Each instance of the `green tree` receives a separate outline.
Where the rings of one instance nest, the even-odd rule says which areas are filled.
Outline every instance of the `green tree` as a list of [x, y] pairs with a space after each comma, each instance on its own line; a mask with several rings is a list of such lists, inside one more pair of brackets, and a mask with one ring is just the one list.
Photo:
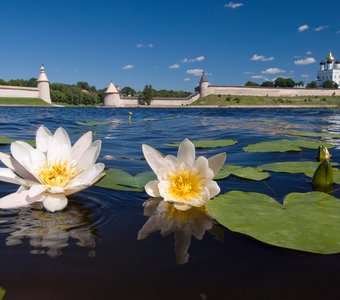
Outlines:
[[130, 96], [135, 96], [136, 92], [133, 88], [127, 86], [127, 87], [122, 88], [121, 93], [122, 91], [122, 94], [127, 96], [132, 95]]
[[154, 95], [154, 91], [152, 87], [152, 86], [147, 84], [147, 86], [146, 84], [142, 93], [143, 97], [144, 100], [147, 105], [150, 105], [152, 100], [154, 96], [152, 95]]
[[317, 88], [318, 87], [316, 81], [312, 81], [306, 85], [306, 88]]
[[247, 81], [244, 86], [250, 87], [259, 86], [259, 84], [255, 82], [251, 81]]
[[271, 81], [265, 81], [260, 85], [263, 87], [274, 87], [274, 83]]
[[325, 81], [322, 85], [323, 88], [328, 89], [336, 89], [338, 88], [338, 84], [335, 82], [330, 80], [326, 80], [328, 81]]
[[275, 79], [274, 83], [275, 87], [294, 87], [296, 85], [295, 81], [294, 81], [290, 78], [285, 78], [279, 77]]

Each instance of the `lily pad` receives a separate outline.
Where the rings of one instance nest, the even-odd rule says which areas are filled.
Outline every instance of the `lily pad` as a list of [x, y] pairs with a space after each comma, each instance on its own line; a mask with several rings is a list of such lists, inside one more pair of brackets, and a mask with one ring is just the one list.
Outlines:
[[218, 180], [226, 178], [232, 175], [245, 179], [253, 180], [258, 181], [264, 180], [270, 176], [268, 172], [263, 172], [263, 169], [254, 167], [247, 167], [231, 165], [227, 165], [220, 169], [220, 171], [215, 175], [214, 179]]
[[222, 195], [207, 203], [208, 212], [220, 223], [230, 230], [248, 235], [265, 243], [276, 246], [315, 253], [324, 254], [340, 253], [340, 203], [339, 199], [325, 193], [318, 192], [300, 193], [292, 193], [286, 196], [282, 204], [267, 195], [258, 193], [250, 192], [233, 191]]
[[[0, 136], [0, 145], [9, 145], [14, 142], [17, 140], [15, 140], [4, 136]], [[25, 142], [31, 145], [31, 146], [35, 146], [35, 140], [24, 140], [24, 142]]]
[[94, 121], [90, 120], [92, 121], [87, 121], [83, 122], [77, 121], [76, 124], [81, 125], [88, 126], [92, 126], [105, 125], [112, 124], [112, 122], [108, 121]]
[[267, 171], [278, 172], [289, 173], [293, 174], [302, 173], [308, 176], [313, 176], [314, 173], [318, 166], [319, 166], [320, 162], [304, 161], [296, 161], [294, 162], [278, 162], [260, 165], [259, 168], [261, 168]]
[[340, 139], [340, 134], [331, 133], [325, 132], [314, 132], [296, 131], [291, 131], [293, 132], [288, 132], [289, 135], [297, 136], [310, 137], [322, 137], [331, 138]]
[[1, 287], [0, 288], [0, 300], [2, 300], [4, 297], [6, 293], [6, 290]]
[[[197, 140], [195, 141], [191, 141], [195, 146], [197, 148], [213, 148], [226, 147], [231, 146], [239, 142], [235, 140]], [[180, 144], [180, 142], [173, 142], [175, 143], [166, 144], [166, 146], [173, 147], [178, 147]]]
[[250, 144], [242, 149], [246, 152], [279, 152], [298, 151], [302, 151], [302, 148], [314, 149], [318, 149], [319, 146], [324, 146], [328, 148], [333, 148], [333, 145], [325, 142], [314, 140], [309, 140], [299, 139], [293, 140], [283, 139], [275, 140], [267, 142], [262, 142], [254, 144]]
[[144, 190], [144, 185], [148, 182], [152, 180], [156, 179], [156, 175], [152, 172], [143, 172], [138, 174], [134, 176], [125, 171], [118, 169], [109, 169], [105, 170], [106, 176], [102, 178], [99, 182], [96, 183], [96, 186], [116, 190], [124, 191], [143, 192]]

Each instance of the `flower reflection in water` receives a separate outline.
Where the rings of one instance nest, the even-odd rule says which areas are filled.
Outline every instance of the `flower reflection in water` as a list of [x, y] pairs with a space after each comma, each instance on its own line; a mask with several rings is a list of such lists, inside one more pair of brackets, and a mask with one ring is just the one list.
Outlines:
[[34, 248], [29, 252], [32, 254], [46, 254], [52, 257], [57, 257], [63, 254], [62, 250], [71, 244], [75, 244], [89, 249], [88, 256], [95, 256], [95, 251], [96, 241], [99, 237], [94, 227], [93, 229], [91, 218], [92, 210], [73, 200], [65, 211], [54, 213], [50, 213], [43, 210], [41, 203], [33, 206], [21, 208], [17, 213], [5, 216], [0, 214], [1, 225], [0, 232], [9, 234], [5, 242], [7, 246], [15, 246], [23, 243], [25, 239], [29, 238], [29, 244]]
[[222, 234], [214, 224], [214, 221], [206, 212], [205, 206], [199, 207], [192, 207], [191, 209], [183, 211], [177, 210], [173, 204], [165, 201], [161, 198], [152, 198], [144, 202], [144, 215], [149, 216], [148, 220], [138, 232], [138, 240], [142, 240], [146, 238], [153, 232], [159, 231], [163, 237], [174, 233], [175, 239], [175, 250], [176, 260], [178, 264], [183, 264], [187, 263], [190, 256], [188, 252], [191, 242], [191, 236], [194, 236], [198, 241], [202, 239], [206, 231], [210, 231], [217, 239], [221, 238], [217, 236]]

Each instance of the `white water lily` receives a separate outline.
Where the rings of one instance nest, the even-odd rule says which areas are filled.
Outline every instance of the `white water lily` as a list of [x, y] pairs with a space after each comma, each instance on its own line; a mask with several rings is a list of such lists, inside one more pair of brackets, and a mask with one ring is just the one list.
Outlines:
[[101, 147], [101, 141], [92, 142], [92, 131], [86, 133], [72, 146], [67, 132], [62, 128], [58, 128], [53, 135], [46, 127], [41, 126], [36, 133], [36, 148], [22, 141], [17, 141], [11, 144], [11, 152], [12, 156], [0, 152], [0, 159], [7, 168], [0, 168], [0, 180], [6, 182], [12, 183], [21, 185], [18, 191], [0, 199], [0, 208], [6, 209], [15, 208], [28, 205], [34, 202], [43, 202], [44, 207], [51, 212], [62, 210], [66, 207], [68, 201], [66, 196], [73, 194], [92, 185], [102, 177], [105, 165], [101, 163], [95, 163], [98, 157]]
[[151, 168], [157, 176], [157, 180], [150, 181], [145, 187], [145, 191], [152, 197], [161, 197], [166, 201], [172, 202], [177, 210], [187, 210], [193, 207], [201, 207], [208, 201], [219, 193], [220, 189], [217, 183], [213, 180], [214, 176], [221, 168], [224, 164], [226, 157], [226, 153], [222, 153], [214, 156], [208, 159], [202, 156], [198, 157], [195, 161], [195, 145], [186, 138], [179, 146], [177, 158], [171, 155], [164, 156], [154, 148], [145, 144], [142, 147], [145, 158]]

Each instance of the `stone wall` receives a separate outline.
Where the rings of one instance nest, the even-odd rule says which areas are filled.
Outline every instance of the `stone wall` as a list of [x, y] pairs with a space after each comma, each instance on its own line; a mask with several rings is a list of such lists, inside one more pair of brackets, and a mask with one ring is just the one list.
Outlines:
[[39, 90], [38, 88], [30, 87], [26, 87], [8, 86], [4, 86], [0, 85], [0, 97], [11, 97], [16, 98], [14, 97], [21, 98], [40, 98], [39, 95]]
[[219, 94], [224, 95], [233, 95], [256, 96], [267, 96], [284, 97], [307, 96], [325, 96], [340, 95], [340, 89], [335, 89], [330, 90], [324, 89], [317, 89], [295, 88], [272, 88], [250, 87], [226, 86], [208, 86], [208, 95], [212, 94], [219, 95]]

